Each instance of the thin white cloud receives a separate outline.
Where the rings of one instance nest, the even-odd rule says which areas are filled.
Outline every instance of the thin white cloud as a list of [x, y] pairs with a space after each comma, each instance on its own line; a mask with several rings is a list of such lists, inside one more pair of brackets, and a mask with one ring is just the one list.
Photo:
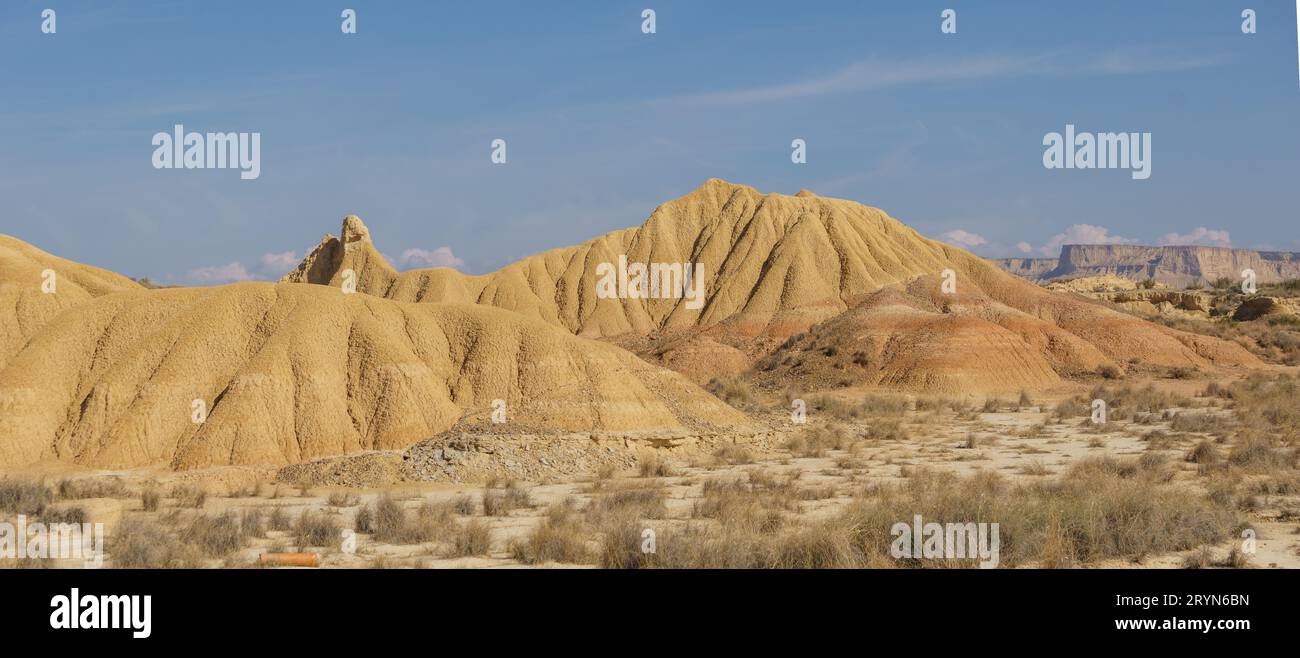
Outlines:
[[240, 262], [233, 262], [226, 265], [203, 267], [192, 270], [187, 273], [186, 278], [195, 282], [207, 284], [218, 284], [253, 280], [254, 278]]
[[1126, 48], [1105, 53], [1089, 61], [1081, 70], [1082, 72], [1123, 75], [1149, 73], [1163, 73], [1204, 68], [1216, 65], [1224, 61], [1220, 55], [1191, 52], [1174, 52], [1167, 50], [1161, 50]]
[[1228, 230], [1209, 229], [1205, 227], [1198, 227], [1189, 233], [1185, 234], [1179, 234], [1175, 232], [1167, 233], [1158, 240], [1157, 245], [1192, 245], [1226, 247], [1232, 247], [1231, 239]]
[[1019, 252], [1024, 254], [1028, 254], [1032, 253], [1033, 249], [1032, 245], [1027, 242], [1022, 241], [1015, 244], [1016, 248]]
[[983, 236], [960, 229], [952, 229], [939, 235], [941, 239], [952, 244], [959, 245], [969, 249], [989, 243]]
[[863, 91], [901, 85], [941, 81], [970, 80], [1021, 75], [1045, 70], [1050, 64], [1050, 60], [1041, 56], [1029, 57], [983, 56], [956, 60], [927, 60], [909, 61], [871, 60], [856, 62], [829, 74], [802, 81], [674, 97], [671, 101], [694, 105], [726, 105], [789, 100], [829, 94]]
[[291, 270], [297, 265], [300, 259], [296, 255], [295, 251], [286, 251], [278, 253], [267, 253], [262, 255], [261, 260], [262, 269], [269, 273], [278, 274], [282, 274]]
[[1129, 48], [1111, 51], [1090, 57], [1074, 54], [986, 55], [963, 58], [904, 60], [871, 59], [852, 63], [836, 71], [804, 80], [677, 96], [665, 99], [668, 103], [686, 105], [733, 105], [792, 100], [824, 95], [865, 91], [896, 86], [943, 82], [975, 81], [1044, 74], [1071, 75], [1103, 74], [1124, 75], [1171, 72], [1209, 67], [1222, 63], [1223, 58], [1213, 54], [1176, 52], [1166, 49]]
[[291, 251], [282, 251], [277, 254], [265, 254], [261, 255], [261, 268], [271, 270], [287, 270], [294, 269], [295, 265], [298, 265], [298, 255]]
[[412, 248], [404, 250], [398, 260], [399, 267], [407, 268], [418, 267], [443, 267], [458, 268], [464, 265], [464, 261], [454, 255], [450, 247], [446, 246], [441, 246], [431, 250], [427, 250], [416, 248]]

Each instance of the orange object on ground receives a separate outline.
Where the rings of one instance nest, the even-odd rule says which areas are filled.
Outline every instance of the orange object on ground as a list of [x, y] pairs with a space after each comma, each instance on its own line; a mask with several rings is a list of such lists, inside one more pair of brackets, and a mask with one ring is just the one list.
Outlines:
[[265, 566], [302, 567], [320, 567], [319, 555], [316, 553], [263, 553], [260, 557], [260, 563]]

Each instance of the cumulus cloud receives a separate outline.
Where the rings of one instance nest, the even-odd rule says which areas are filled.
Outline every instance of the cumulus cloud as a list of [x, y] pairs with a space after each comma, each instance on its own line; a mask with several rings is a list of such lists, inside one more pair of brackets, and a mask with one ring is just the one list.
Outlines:
[[261, 263], [262, 269], [268, 272], [282, 274], [294, 268], [300, 260], [296, 255], [294, 251], [286, 251], [278, 253], [267, 253], [261, 256]]
[[1016, 249], [1023, 254], [1027, 254], [1032, 253], [1033, 249], [1032, 245], [1027, 242], [1021, 241], [1016, 244]]
[[416, 248], [412, 248], [404, 250], [398, 260], [398, 265], [403, 268], [424, 267], [446, 267], [457, 268], [464, 265], [463, 260], [455, 256], [450, 247], [446, 246], [441, 246], [431, 250], [427, 250]]
[[253, 280], [254, 278], [240, 262], [233, 262], [225, 265], [202, 267], [189, 271], [186, 276], [189, 280], [206, 284], [218, 284]]
[[1133, 239], [1111, 234], [1108, 228], [1089, 224], [1076, 224], [1067, 227], [1065, 231], [1054, 236], [1046, 244], [1039, 248], [1040, 253], [1047, 256], [1057, 256], [1062, 245], [1071, 244], [1129, 244], [1137, 242]]
[[1192, 245], [1226, 247], [1232, 246], [1229, 231], [1210, 229], [1203, 227], [1198, 227], [1188, 234], [1180, 234], [1173, 232], [1166, 234], [1158, 240], [1158, 245]]
[[941, 234], [940, 238], [947, 242], [969, 248], [987, 244], [988, 242], [983, 236], [960, 229], [953, 229]]

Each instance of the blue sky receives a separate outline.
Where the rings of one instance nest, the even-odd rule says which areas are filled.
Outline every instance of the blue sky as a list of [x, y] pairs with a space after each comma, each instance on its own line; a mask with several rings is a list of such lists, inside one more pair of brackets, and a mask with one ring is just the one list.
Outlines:
[[[366, 220], [381, 250], [407, 267], [433, 261], [479, 274], [529, 254], [643, 222], [657, 204], [688, 192], [711, 176], [791, 195], [802, 188], [878, 206], [931, 237], [958, 236], [983, 255], [1051, 255], [1062, 241], [1185, 241], [1300, 250], [1294, 198], [1300, 163], [1300, 99], [1295, 6], [1289, 0], [1090, 2], [850, 1], [843, 2], [593, 1], [460, 3], [403, 1], [89, 2], [7, 0], [0, 9], [0, 230], [67, 258], [172, 283], [214, 283], [237, 278], [275, 278], [351, 212]], [[153, 169], [151, 137], [179, 123], [192, 130], [261, 132], [261, 176], [245, 182], [234, 171]], [[1152, 177], [1136, 182], [1123, 170], [1047, 170], [1042, 166], [1043, 136], [1071, 122], [1084, 132], [1152, 132]], [[495, 137], [508, 140], [508, 165], [492, 165], [488, 147]], [[940, 34], [940, 12], [949, 6], [958, 12], [958, 34]], [[358, 12], [358, 34], [342, 35], [340, 12], [347, 6]], [[1258, 34], [1242, 35], [1240, 13], [1248, 6], [1258, 14]], [[808, 164], [790, 163], [790, 141], [807, 140]], [[58, 34], [41, 34], [41, 9], [56, 9]], [[657, 34], [641, 34], [641, 9], [657, 11]]]

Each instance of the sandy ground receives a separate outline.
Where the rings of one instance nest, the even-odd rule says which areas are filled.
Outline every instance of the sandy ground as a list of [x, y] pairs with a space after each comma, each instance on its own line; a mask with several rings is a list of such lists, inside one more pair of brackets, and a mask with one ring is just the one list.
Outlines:
[[[799, 503], [797, 515], [809, 519], [832, 516], [850, 502], [854, 493], [870, 482], [901, 482], [911, 469], [930, 468], [962, 475], [988, 469], [1020, 482], [1055, 477], [1081, 458], [1106, 455], [1124, 458], [1151, 452], [1165, 453], [1174, 469], [1172, 482], [1196, 490], [1201, 484], [1196, 465], [1183, 459], [1189, 448], [1208, 434], [1171, 432], [1169, 421], [1118, 421], [1099, 432], [1083, 418], [1054, 419], [1050, 409], [1080, 388], [1058, 390], [1022, 408], [1010, 400], [994, 412], [976, 410], [963, 414], [907, 411], [903, 418], [907, 440], [862, 440], [847, 450], [833, 450], [820, 457], [797, 457], [781, 446], [804, 428], [790, 424], [783, 414], [771, 412], [761, 418], [772, 429], [747, 438], [714, 436], [657, 448], [630, 444], [621, 452], [595, 442], [592, 449], [613, 458], [595, 461], [615, 473], [604, 485], [637, 486], [651, 479], [638, 477], [634, 464], [649, 451], [671, 465], [671, 476], [655, 478], [666, 493], [667, 522], [687, 523], [706, 479], [741, 478], [754, 471], [794, 478], [800, 487], [823, 492]], [[199, 484], [210, 493], [201, 510], [209, 514], [281, 508], [295, 518], [305, 510], [320, 510], [335, 517], [341, 527], [351, 529], [357, 510], [387, 493], [412, 511], [427, 500], [438, 503], [471, 496], [477, 511], [472, 515], [490, 527], [491, 549], [485, 557], [446, 558], [445, 543], [381, 544], [364, 534], [357, 534], [355, 552], [321, 549], [323, 567], [499, 568], [524, 566], [510, 556], [509, 546], [543, 521], [548, 506], [572, 497], [581, 507], [593, 499], [594, 472], [555, 475], [519, 482], [527, 489], [533, 505], [498, 516], [482, 516], [483, 482], [411, 481], [359, 488], [318, 484], [303, 486], [276, 481], [274, 468], [225, 468], [177, 474], [158, 469], [93, 474], [122, 479], [133, 492], [150, 485], [165, 491], [180, 484]], [[1258, 534], [1256, 553], [1248, 560], [1251, 568], [1300, 568], [1300, 521], [1295, 514], [1300, 496], [1265, 496], [1246, 515]], [[139, 496], [75, 501], [95, 521], [106, 522], [110, 533], [124, 517], [164, 514], [176, 501], [164, 500], [161, 512], [143, 513]], [[273, 530], [224, 560], [209, 560], [210, 567], [254, 565], [263, 552], [298, 550], [292, 532]], [[1145, 557], [1140, 564], [1130, 560], [1115, 560], [1087, 566], [1165, 568], [1181, 567], [1188, 552]], [[711, 456], [715, 450], [728, 442], [746, 446], [754, 462], [730, 466]], [[63, 465], [46, 464], [22, 473], [51, 480], [84, 474]], [[1192, 397], [1206, 382], [1166, 381], [1161, 386]], [[1211, 399], [1193, 398], [1198, 410], [1231, 416]], [[1173, 436], [1156, 447], [1141, 437], [1158, 429]], [[330, 505], [329, 494], [352, 494], [360, 504]], [[1225, 556], [1235, 540], [1210, 548], [1217, 560]], [[537, 460], [548, 461], [545, 440], [534, 446]], [[862, 421], [846, 420], [840, 423], [850, 429]], [[575, 445], [564, 443], [565, 454], [571, 455]], [[859, 394], [845, 390], [846, 399]]]

